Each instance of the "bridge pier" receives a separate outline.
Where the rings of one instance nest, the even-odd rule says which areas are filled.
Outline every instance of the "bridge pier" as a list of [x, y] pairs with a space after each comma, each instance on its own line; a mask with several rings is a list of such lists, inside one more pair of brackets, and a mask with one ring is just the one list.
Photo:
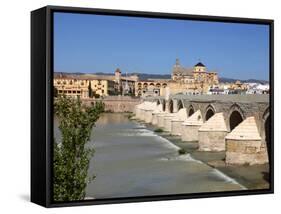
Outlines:
[[171, 126], [171, 120], [175, 117], [175, 113], [173, 113], [166, 115], [164, 118], [164, 131], [171, 132], [172, 127]]
[[146, 101], [136, 107], [136, 118], [146, 122], [147, 123], [151, 123], [152, 121], [152, 113], [156, 108], [157, 106], [156, 102], [146, 102]]
[[143, 107], [144, 103], [143, 103], [136, 105], [135, 110], [135, 117], [136, 119], [140, 119], [141, 117], [141, 108]]
[[165, 116], [166, 116], [170, 113], [165, 112], [164, 113], [158, 114], [157, 117], [157, 122], [158, 120], [157, 126], [160, 128], [164, 128], [164, 120]]
[[217, 113], [214, 115], [199, 128], [198, 133], [198, 138], [199, 150], [202, 151], [225, 151], [225, 136], [226, 136], [228, 132], [223, 114], [222, 111], [221, 113]]
[[163, 107], [163, 106], [164, 105], [160, 104], [158, 106], [157, 104], [156, 111], [155, 109], [152, 113], [152, 120], [151, 122], [153, 125], [157, 125], [157, 121], [158, 123], [157, 119], [157, 115], [163, 113], [163, 109], [162, 111]]
[[178, 118], [174, 118], [176, 119], [172, 119], [171, 124], [172, 129], [171, 127], [171, 133], [172, 135], [176, 135], [181, 136], [182, 134], [182, 123], [185, 121]]
[[157, 119], [157, 115], [162, 114], [159, 112], [153, 112], [152, 115], [152, 125], [157, 125], [158, 121]]
[[152, 121], [152, 112], [155, 110], [148, 109], [146, 111], [145, 109], [144, 116], [144, 121], [147, 123], [151, 123]]
[[226, 164], [247, 164], [251, 165], [256, 164], [261, 164], [268, 163], [268, 157], [266, 145], [262, 140], [259, 133], [256, 122], [254, 117], [247, 117], [243, 122], [233, 129], [233, 131], [226, 136]]
[[160, 117], [166, 114], [165, 112], [162, 112], [158, 113], [153, 113], [153, 119], [152, 124], [156, 126], [159, 126], [159, 121]]
[[176, 114], [176, 115], [171, 121], [171, 134], [174, 135], [181, 135], [182, 129], [182, 123], [189, 118], [187, 116], [187, 112], [186, 108], [181, 108]]
[[183, 124], [182, 122], [182, 130], [181, 137], [182, 141], [198, 141], [198, 131], [201, 126], [203, 123], [202, 116], [200, 110], [197, 110], [194, 114], [189, 117]]

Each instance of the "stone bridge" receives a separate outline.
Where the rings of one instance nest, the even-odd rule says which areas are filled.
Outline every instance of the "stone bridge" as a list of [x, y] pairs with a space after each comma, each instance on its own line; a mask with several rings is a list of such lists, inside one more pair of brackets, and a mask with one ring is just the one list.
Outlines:
[[268, 162], [267, 141], [269, 146], [270, 130], [270, 124], [269, 95], [199, 95], [195, 96], [181, 95], [175, 95], [166, 100], [164, 97], [154, 97], [146, 98], [141, 104], [137, 105], [135, 110], [136, 118], [159, 127], [172, 134], [181, 136], [183, 141], [198, 141], [198, 149], [202, 151], [226, 151], [226, 163], [231, 164], [262, 164]]

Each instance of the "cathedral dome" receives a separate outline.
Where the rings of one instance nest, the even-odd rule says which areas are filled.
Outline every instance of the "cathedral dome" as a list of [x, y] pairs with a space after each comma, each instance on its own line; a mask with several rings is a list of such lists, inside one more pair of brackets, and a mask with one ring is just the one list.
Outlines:
[[193, 67], [206, 67], [203, 63], [199, 62]]

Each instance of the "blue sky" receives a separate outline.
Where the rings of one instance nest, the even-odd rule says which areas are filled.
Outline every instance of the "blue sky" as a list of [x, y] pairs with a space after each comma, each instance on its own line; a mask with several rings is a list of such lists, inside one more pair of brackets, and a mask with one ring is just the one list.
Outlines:
[[100, 72], [113, 73], [118, 66], [122, 72], [133, 72], [157, 74], [170, 74], [176, 58], [179, 58], [182, 66], [187, 67], [191, 67], [197, 63], [199, 59], [206, 65], [208, 70], [216, 70], [220, 77], [247, 79], [251, 78], [269, 80], [269, 26], [265, 25], [242, 24], [178, 20], [158, 19], [131, 17], [109, 16], [81, 14], [61, 13], [54, 13], [54, 67], [56, 72], [80, 72], [91, 73]]

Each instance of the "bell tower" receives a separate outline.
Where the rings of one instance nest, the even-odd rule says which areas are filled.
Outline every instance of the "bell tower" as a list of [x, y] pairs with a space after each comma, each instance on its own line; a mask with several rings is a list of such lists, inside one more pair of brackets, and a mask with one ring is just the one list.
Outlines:
[[171, 76], [172, 80], [177, 80], [181, 75], [181, 67], [179, 59], [177, 57], [175, 65], [174, 64]]
[[115, 79], [116, 83], [120, 84], [121, 82], [121, 71], [118, 67], [115, 72]]

